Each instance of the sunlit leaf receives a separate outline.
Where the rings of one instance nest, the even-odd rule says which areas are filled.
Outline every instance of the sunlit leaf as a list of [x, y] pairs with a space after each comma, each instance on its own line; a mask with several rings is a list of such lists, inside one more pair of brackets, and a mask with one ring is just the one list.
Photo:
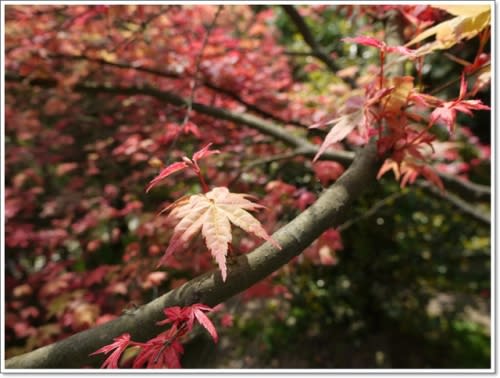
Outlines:
[[422, 32], [408, 43], [407, 46], [413, 45], [426, 39], [432, 36], [436, 37], [435, 42], [423, 46], [417, 50], [417, 55], [423, 55], [438, 49], [450, 48], [457, 43], [463, 40], [472, 38], [490, 25], [491, 17], [490, 6], [482, 5], [462, 5], [460, 6], [449, 6], [448, 10], [457, 17], [451, 19], [443, 22]]
[[388, 84], [389, 87], [394, 88], [388, 97], [384, 107], [386, 111], [393, 112], [397, 113], [401, 111], [403, 107], [407, 105], [408, 101], [408, 97], [413, 89], [413, 82], [414, 78], [410, 76], [406, 76], [402, 77], [395, 77], [390, 80]]
[[325, 138], [325, 139], [315, 156], [313, 161], [315, 161], [330, 147], [336, 143], [344, 139], [357, 127], [359, 127], [363, 120], [363, 113], [362, 109], [351, 113], [340, 117], [330, 122], [334, 124], [332, 128]]
[[451, 14], [457, 16], [474, 17], [484, 12], [489, 12], [491, 8], [491, 5], [481, 4], [463, 4], [459, 5], [445, 4], [433, 4], [432, 6], [446, 11]]
[[231, 223], [254, 235], [272, 243], [277, 249], [282, 248], [267, 233], [261, 225], [247, 210], [252, 211], [263, 207], [246, 199], [249, 195], [230, 193], [226, 187], [218, 187], [205, 194], [194, 195], [170, 206], [172, 210], [167, 219], [168, 222], [176, 223], [169, 245], [160, 263], [161, 264], [175, 251], [188, 243], [201, 231], [206, 244], [219, 266], [223, 279], [226, 280], [226, 258], [229, 244], [232, 240], [231, 229]]

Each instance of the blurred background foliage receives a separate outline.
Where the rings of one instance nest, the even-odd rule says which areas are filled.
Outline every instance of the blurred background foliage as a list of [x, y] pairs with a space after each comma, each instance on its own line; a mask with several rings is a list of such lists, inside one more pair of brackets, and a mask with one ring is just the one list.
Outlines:
[[[444, 201], [430, 196], [418, 187], [400, 189], [391, 177], [384, 177], [357, 202], [341, 233], [343, 249], [334, 251], [334, 263], [324, 266], [302, 256], [269, 278], [269, 285], [283, 290], [262, 289], [263, 295], [255, 288], [228, 301], [223, 311], [233, 315], [232, 323], [218, 328], [222, 338], [215, 348], [202, 332], [187, 343], [184, 367], [251, 368], [488, 368], [490, 364], [490, 229], [461, 213]], [[150, 119], [157, 116], [148, 110], [150, 101], [139, 97], [119, 111], [121, 104], [90, 96], [83, 99], [69, 134], [80, 146], [70, 143], [55, 143], [47, 153], [54, 157], [54, 165], [41, 165], [26, 155], [7, 165], [6, 186], [12, 185], [18, 172], [31, 168], [42, 178], [45, 192], [55, 192], [68, 186], [99, 198], [106, 183], [122, 183], [105, 191], [116, 210], [132, 206], [124, 216], [95, 222], [81, 229], [78, 237], [93, 244], [90, 249], [69, 238], [52, 260], [69, 262], [69, 270], [82, 275], [101, 266], [117, 266], [134, 262], [134, 269], [110, 270], [116, 277], [115, 286], [106, 286], [97, 278], [91, 290], [109, 290], [110, 298], [100, 299], [101, 313], [119, 314], [133, 302], [139, 304], [183, 283], [188, 278], [211, 267], [210, 263], [188, 254], [183, 258], [195, 266], [188, 270], [181, 264], [168, 270], [168, 277], [154, 284], [140, 286], [129, 277], [147, 275], [155, 264], [147, 260], [160, 254], [168, 238], [168, 231], [144, 229], [143, 225], [162, 225], [153, 218], [161, 203], [177, 198], [179, 193], [197, 193], [201, 189], [189, 178], [171, 181], [168, 189], [144, 193], [145, 177], [153, 177], [154, 168], [109, 154], [98, 160], [99, 173], [86, 177], [85, 188], [74, 181], [92, 165], [92, 152], [116, 148], [116, 126], [132, 112], [141, 113], [139, 118]], [[332, 5], [318, 11], [306, 11], [306, 19], [318, 43], [333, 56], [340, 67], [357, 67], [361, 73], [379, 61], [375, 49], [342, 44], [340, 38], [372, 32], [384, 34], [385, 22], [358, 7]], [[302, 90], [295, 93], [296, 97], [326, 97], [325, 105], [333, 112], [348, 94], [337, 97], [331, 94], [342, 80], [326, 70], [314, 57], [303, 53], [309, 48], [281, 8], [256, 5], [251, 10], [256, 14], [273, 9], [280, 42], [289, 54], [294, 80], [303, 83]], [[242, 175], [233, 190], [256, 193], [262, 198], [269, 194], [265, 183], [278, 181], [319, 195], [324, 187], [315, 176], [312, 165], [299, 157], [270, 164], [263, 164]], [[55, 339], [60, 329], [46, 326], [67, 310], [68, 295], [80, 296], [69, 286], [65, 297], [57, 297], [48, 303], [48, 314], [30, 323], [43, 333], [8, 332], [8, 355], [14, 355]], [[9, 248], [7, 259], [7, 286], [13, 289], [29, 274], [34, 274], [50, 262], [43, 254], [25, 254], [22, 245]], [[438, 53], [426, 59], [422, 83], [437, 87], [460, 75], [462, 67]], [[46, 99], [40, 89], [14, 88], [7, 93], [6, 101], [29, 109], [43, 106]], [[478, 112], [475, 118], [459, 118], [487, 145], [490, 141], [489, 112]], [[24, 139], [7, 126], [6, 149], [25, 147], [23, 151], [44, 148], [37, 136]], [[177, 140], [177, 153], [167, 157], [172, 160], [182, 155], [190, 156], [197, 148], [197, 138], [188, 135]], [[206, 170], [216, 183], [217, 171], [232, 170], [234, 155], [224, 153]], [[65, 202], [53, 205], [84, 215], [88, 209], [103, 211], [98, 200], [81, 208], [65, 196]], [[477, 48], [475, 39], [454, 48], [450, 53], [472, 62]], [[78, 167], [67, 176], [56, 170], [57, 155], [69, 161], [87, 161], [89, 165]], [[490, 183], [490, 165], [482, 164], [471, 172], [472, 181], [484, 184]], [[260, 149], [253, 133], [239, 141], [248, 157]], [[57, 132], [58, 115], [39, 118], [43, 128]], [[290, 220], [301, 211], [296, 207], [284, 205], [279, 222]], [[108, 125], [96, 126], [102, 122], [102, 114], [123, 113]], [[456, 98], [459, 83], [442, 91], [443, 98]], [[461, 152], [469, 160], [479, 155], [474, 146], [465, 146]], [[36, 215], [48, 211], [43, 198], [34, 204]], [[28, 222], [39, 222], [36, 227], [44, 227], [45, 218], [26, 215]], [[479, 93], [485, 103], [489, 103], [489, 90]], [[148, 134], [148, 127], [138, 127], [136, 133]], [[156, 242], [145, 246], [145, 233]], [[225, 128], [214, 130], [224, 139]], [[369, 211], [378, 203], [382, 204], [374, 213]], [[127, 287], [116, 286], [123, 282], [133, 282]], [[24, 309], [28, 301], [19, 304], [18, 311]], [[316, 107], [317, 103], [313, 101], [303, 106]], [[238, 233], [236, 239], [246, 241]], [[37, 298], [30, 305], [37, 307]]]

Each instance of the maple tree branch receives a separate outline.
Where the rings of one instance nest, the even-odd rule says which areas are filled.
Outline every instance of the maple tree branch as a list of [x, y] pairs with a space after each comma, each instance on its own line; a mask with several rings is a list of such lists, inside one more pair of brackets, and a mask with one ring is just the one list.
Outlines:
[[[319, 148], [303, 138], [290, 133], [280, 126], [252, 115], [243, 113], [238, 113], [223, 109], [205, 105], [200, 103], [192, 102], [192, 108], [197, 112], [217, 118], [248, 126], [287, 144], [292, 147], [299, 148], [304, 152], [304, 156], [310, 157], [314, 157]], [[120, 86], [102, 85], [90, 82], [81, 82], [74, 85], [72, 89], [77, 92], [90, 93], [106, 93], [120, 95], [145, 95], [153, 97], [161, 101], [177, 106], [188, 106], [189, 102], [188, 100], [171, 92], [159, 90], [153, 87], [147, 86], [130, 86], [126, 87]], [[23, 82], [30, 85], [51, 88], [56, 87], [58, 83], [57, 80], [49, 78], [33, 78], [25, 77], [10, 73], [6, 73], [6, 81]], [[321, 156], [325, 159], [329, 159], [337, 161], [345, 165], [351, 164], [355, 153], [347, 151], [327, 151]]]
[[228, 265], [227, 279], [223, 283], [220, 271], [215, 269], [200, 276], [140, 307], [104, 324], [76, 334], [56, 343], [42, 347], [31, 352], [8, 359], [4, 365], [9, 369], [50, 368], [78, 368], [84, 365], [92, 365], [102, 360], [104, 356], [90, 356], [88, 355], [104, 345], [111, 343], [114, 338], [126, 332], [130, 333], [134, 340], [146, 341], [162, 330], [155, 324], [163, 318], [163, 308], [174, 306], [186, 306], [196, 303], [202, 303], [212, 307], [247, 289], [284, 265], [298, 255], [328, 228], [338, 226], [347, 217], [353, 201], [360, 196], [363, 191], [376, 182], [375, 177], [380, 164], [374, 142], [362, 148], [347, 171], [307, 209], [271, 236], [281, 245], [282, 249], [278, 250], [267, 241], [249, 254], [240, 256]]
[[95, 63], [112, 67], [123, 69], [129, 69], [141, 72], [152, 74], [161, 77], [172, 79], [179, 79], [182, 77], [178, 72], [174, 71], [163, 70], [159, 70], [138, 65], [134, 65], [133, 63], [125, 63], [107, 60], [105, 59], [93, 57], [85, 55], [56, 54], [49, 54], [47, 57], [51, 59], [71, 60], [80, 61], [86, 61], [90, 63]]
[[[311, 144], [307, 139], [290, 133], [280, 126], [271, 122], [249, 114], [239, 113], [194, 102], [192, 105], [194, 110], [202, 114], [248, 126], [274, 138], [296, 149], [300, 149], [305, 157], [314, 157], [318, 150], [318, 146]], [[74, 91], [88, 93], [107, 93], [119, 95], [146, 95], [177, 106], [188, 106], [188, 100], [171, 92], [159, 90], [150, 86], [134, 87], [126, 87], [80, 82], [73, 86]], [[466, 200], [485, 201], [490, 201], [491, 192], [488, 186], [472, 183], [444, 173], [438, 173], [448, 189], [454, 191]], [[5, 76], [5, 81], [16, 82], [23, 82], [30, 85], [52, 88], [57, 86], [57, 80], [48, 78], [31, 78], [7, 72]], [[337, 161], [345, 165], [351, 164], [355, 154], [348, 151], [336, 151], [328, 150], [321, 155], [321, 159]]]
[[490, 215], [475, 206], [469, 204], [459, 197], [451, 193], [447, 192], [442, 192], [436, 187], [425, 182], [418, 182], [417, 185], [436, 198], [440, 199], [444, 199], [456, 208], [465, 214], [473, 218], [483, 224], [489, 227], [491, 223]]
[[[121, 69], [128, 69], [170, 79], [182, 79], [183, 75], [175, 71], [161, 70], [130, 64], [132, 63], [114, 62], [104, 59], [91, 57], [84, 55], [50, 54], [48, 57], [52, 59], [73, 60], [83, 60], [89, 62]], [[255, 113], [263, 117], [268, 118], [280, 123], [289, 124], [304, 128], [309, 127], [297, 120], [287, 120], [282, 118], [263, 109], [258, 106], [247, 101], [234, 91], [217, 85], [204, 78], [199, 78], [200, 84], [209, 89], [219, 94], [221, 94], [243, 105], [247, 110]]]
[[439, 176], [445, 185], [446, 189], [452, 191], [456, 193], [461, 197], [469, 201], [485, 201], [489, 202], [491, 198], [491, 190], [489, 186], [479, 184], [462, 179], [450, 174], [438, 172]]
[[[321, 50], [321, 48], [316, 41], [305, 21], [293, 5], [281, 5], [282, 8], [294, 24], [304, 40], [309, 46], [312, 50], [313, 54]], [[327, 65], [332, 67], [335, 71], [339, 69], [334, 61], [327, 63]]]

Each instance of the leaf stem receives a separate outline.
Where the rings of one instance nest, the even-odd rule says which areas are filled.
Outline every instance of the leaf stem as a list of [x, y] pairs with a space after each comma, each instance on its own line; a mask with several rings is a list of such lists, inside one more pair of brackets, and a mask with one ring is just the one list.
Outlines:
[[384, 76], [384, 65], [385, 55], [383, 49], [381, 49], [380, 52], [380, 63], [381, 67], [380, 74], [379, 82], [380, 84], [380, 88], [378, 89], [382, 89], [383, 88]]
[[184, 321], [181, 326], [176, 330], [174, 334], [165, 341], [160, 349], [156, 355], [153, 361], [156, 365], [161, 355], [165, 350], [166, 348], [170, 346], [177, 337], [184, 331], [186, 327], [186, 323]]
[[202, 187], [203, 193], [207, 193], [209, 190], [208, 186], [201, 173], [201, 171], [198, 171], [197, 174], [200, 181]]

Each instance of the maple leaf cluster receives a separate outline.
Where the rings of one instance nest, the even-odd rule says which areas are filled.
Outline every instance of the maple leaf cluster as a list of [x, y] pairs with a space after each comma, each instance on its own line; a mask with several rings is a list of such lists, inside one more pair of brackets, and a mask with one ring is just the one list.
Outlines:
[[218, 342], [218, 335], [212, 322], [204, 313], [213, 311], [213, 309], [203, 304], [194, 304], [190, 306], [182, 307], [175, 306], [164, 309], [165, 319], [156, 323], [162, 325], [171, 324], [170, 328], [144, 343], [132, 341], [130, 334], [126, 333], [114, 338], [112, 343], [104, 346], [89, 355], [106, 354], [110, 354], [100, 367], [105, 368], [115, 369], [119, 368], [121, 358], [125, 350], [130, 347], [135, 347], [139, 350], [132, 365], [133, 368], [181, 368], [180, 358], [184, 350], [180, 339], [192, 330], [196, 321], [208, 331], [214, 342]]
[[[416, 59], [419, 53], [404, 46], [389, 46], [384, 42], [370, 36], [360, 36], [352, 38], [343, 38], [344, 42], [350, 42], [380, 49], [380, 71], [377, 79], [366, 87], [365, 97], [357, 96], [349, 98], [341, 112], [341, 116], [330, 121], [312, 125], [311, 128], [332, 124], [332, 128], [326, 136], [315, 157], [314, 162], [330, 147], [341, 141], [357, 129], [364, 143], [367, 143], [371, 136], [378, 136], [377, 143], [380, 156], [388, 155], [378, 174], [378, 178], [391, 169], [403, 188], [408, 183], [413, 183], [420, 174], [444, 191], [443, 182], [430, 164], [429, 146], [433, 152], [436, 138], [430, 131], [435, 124], [444, 123], [451, 135], [455, 130], [457, 112], [473, 115], [472, 110], [490, 110], [489, 106], [483, 104], [480, 100], [466, 99], [469, 95], [473, 95], [476, 91], [468, 92], [465, 75], [486, 62], [480, 50], [474, 64], [467, 66], [461, 76], [459, 96], [453, 101], [444, 101], [434, 96], [420, 92], [414, 85], [414, 78], [409, 76], [385, 78], [384, 73], [385, 53], [397, 53], [409, 59]], [[421, 126], [426, 117], [421, 114], [421, 108], [433, 109], [425, 126]], [[418, 112], [411, 108], [419, 108]], [[415, 39], [412, 43], [420, 39]]]

